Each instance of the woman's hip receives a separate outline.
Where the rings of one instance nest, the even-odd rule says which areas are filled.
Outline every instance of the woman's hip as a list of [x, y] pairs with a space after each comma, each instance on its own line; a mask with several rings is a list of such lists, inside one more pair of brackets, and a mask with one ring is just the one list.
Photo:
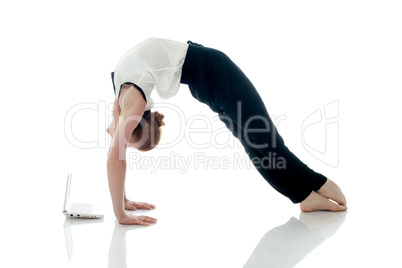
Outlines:
[[230, 59], [226, 54], [218, 50], [200, 45], [189, 41], [189, 46], [182, 69], [181, 83], [188, 85], [193, 96], [200, 101], [216, 108], [222, 107], [227, 93], [234, 81], [233, 80], [234, 76], [239, 78], [239, 69]]

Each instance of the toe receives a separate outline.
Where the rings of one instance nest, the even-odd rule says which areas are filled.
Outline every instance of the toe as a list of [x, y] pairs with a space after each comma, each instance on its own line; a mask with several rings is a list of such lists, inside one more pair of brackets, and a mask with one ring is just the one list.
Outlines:
[[347, 209], [347, 207], [342, 205], [337, 205], [331, 209], [329, 210], [334, 211], [346, 211]]

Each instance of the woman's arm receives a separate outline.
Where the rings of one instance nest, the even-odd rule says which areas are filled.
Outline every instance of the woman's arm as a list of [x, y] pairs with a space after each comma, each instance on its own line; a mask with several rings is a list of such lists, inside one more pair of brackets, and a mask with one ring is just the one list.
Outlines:
[[107, 163], [107, 169], [109, 188], [113, 204], [113, 209], [116, 217], [121, 224], [135, 224], [148, 225], [147, 222], [156, 222], [156, 219], [144, 216], [136, 216], [126, 214], [124, 208], [124, 189], [126, 170], [126, 150], [130, 143], [130, 139], [133, 131], [138, 124], [142, 117], [146, 104], [139, 91], [137, 90], [129, 90], [122, 101], [121, 114], [119, 117], [116, 129], [112, 139], [108, 154]]
[[121, 112], [120, 106], [118, 100], [116, 96], [113, 106], [113, 116], [112, 121], [106, 131], [113, 137], [116, 129], [117, 127], [118, 120]]
[[110, 192], [112, 200], [113, 205], [113, 209], [116, 217], [119, 221], [125, 217], [124, 204], [124, 198], [123, 196], [125, 179], [126, 167], [126, 160], [121, 160], [115, 159], [108, 157], [107, 164], [107, 172]]

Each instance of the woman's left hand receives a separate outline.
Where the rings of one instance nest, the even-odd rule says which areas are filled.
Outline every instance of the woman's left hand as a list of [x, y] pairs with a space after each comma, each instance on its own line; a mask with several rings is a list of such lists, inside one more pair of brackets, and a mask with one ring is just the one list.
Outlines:
[[143, 202], [136, 202], [128, 200], [125, 200], [125, 208], [126, 210], [130, 210], [134, 211], [138, 209], [146, 209], [148, 210], [155, 209], [155, 205]]

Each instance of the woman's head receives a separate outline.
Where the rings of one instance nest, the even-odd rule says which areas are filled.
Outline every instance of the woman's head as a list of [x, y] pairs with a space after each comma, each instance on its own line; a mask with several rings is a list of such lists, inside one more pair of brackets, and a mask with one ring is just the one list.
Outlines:
[[161, 138], [162, 131], [161, 126], [165, 125], [164, 120], [163, 122], [164, 115], [156, 111], [154, 113], [148, 110], [145, 111], [141, 120], [138, 125], [134, 130], [132, 134], [132, 138], [135, 143], [135, 148], [141, 151], [148, 151], [156, 147], [159, 142]]

